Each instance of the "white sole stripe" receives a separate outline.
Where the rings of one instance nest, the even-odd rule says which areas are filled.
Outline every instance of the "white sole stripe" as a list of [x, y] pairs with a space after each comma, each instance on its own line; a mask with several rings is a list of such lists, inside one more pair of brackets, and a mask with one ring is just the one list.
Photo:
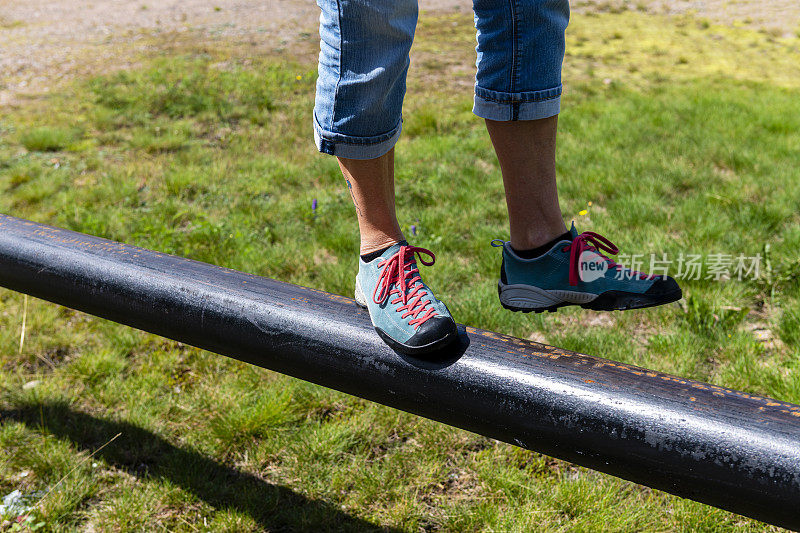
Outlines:
[[584, 304], [595, 300], [599, 295], [584, 292], [563, 290], [548, 290], [528, 285], [514, 284], [505, 284], [500, 281], [500, 299], [503, 304], [525, 309], [530, 309], [545, 308], [566, 303], [573, 304]]

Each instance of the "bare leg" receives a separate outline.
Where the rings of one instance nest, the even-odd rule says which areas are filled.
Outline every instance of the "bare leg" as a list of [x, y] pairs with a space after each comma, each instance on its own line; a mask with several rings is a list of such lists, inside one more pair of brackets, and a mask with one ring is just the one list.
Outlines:
[[360, 254], [367, 254], [390, 246], [404, 239], [396, 217], [394, 183], [394, 148], [379, 158], [363, 160], [337, 158], [356, 209], [360, 233]]
[[531, 249], [545, 244], [566, 231], [558, 200], [555, 171], [555, 154], [557, 121], [557, 115], [546, 119], [521, 121], [500, 121], [486, 120], [486, 125], [500, 164], [505, 188], [510, 227], [511, 245], [517, 250]]

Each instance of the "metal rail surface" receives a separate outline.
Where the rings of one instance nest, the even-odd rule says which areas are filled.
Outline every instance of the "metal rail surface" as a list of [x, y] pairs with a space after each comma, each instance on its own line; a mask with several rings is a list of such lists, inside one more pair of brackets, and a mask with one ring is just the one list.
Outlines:
[[352, 299], [0, 214], [0, 286], [40, 298], [454, 426], [783, 527], [800, 529], [800, 406], [477, 329], [460, 327], [459, 344], [431, 359], [416, 359], [395, 353], [375, 334], [368, 316]]

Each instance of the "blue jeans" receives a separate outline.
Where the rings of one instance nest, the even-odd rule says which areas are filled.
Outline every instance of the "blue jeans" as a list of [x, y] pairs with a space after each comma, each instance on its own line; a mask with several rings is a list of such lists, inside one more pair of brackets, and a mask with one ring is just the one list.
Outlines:
[[[417, 0], [316, 0], [321, 9], [320, 24], [321, 46], [314, 113], [315, 141], [320, 152], [351, 159], [369, 159], [381, 156], [390, 150], [398, 140], [402, 125], [401, 111], [406, 88], [406, 76], [410, 61], [409, 56], [418, 17]], [[556, 115], [560, 112], [561, 69], [564, 52], [564, 34], [569, 18], [569, 0], [473, 0], [477, 33], [477, 69], [473, 112], [479, 117], [500, 121], [541, 119]]]

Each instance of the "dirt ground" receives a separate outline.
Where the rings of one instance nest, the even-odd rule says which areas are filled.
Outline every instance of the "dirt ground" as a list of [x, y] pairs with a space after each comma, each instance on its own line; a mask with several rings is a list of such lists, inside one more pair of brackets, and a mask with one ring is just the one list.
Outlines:
[[[124, 67], [124, 56], [118, 55], [118, 50], [151, 36], [169, 32], [196, 32], [217, 38], [248, 39], [279, 44], [302, 36], [309, 40], [314, 32], [319, 10], [312, 0], [25, 0], [0, 0], [0, 105], [8, 104], [19, 94], [43, 92], [58, 85], [61, 80], [109, 66]], [[574, 0], [574, 12], [622, 5], [632, 9], [645, 9], [653, 12], [674, 14], [690, 11], [718, 22], [741, 23], [766, 29], [779, 34], [800, 31], [800, 2], [794, 0], [668, 0]], [[460, 10], [470, 11], [470, 0], [419, 0], [422, 11]]]
[[725, 23], [742, 23], [749, 26], [767, 29], [779, 33], [785, 32], [790, 33], [800, 31], [800, 3], [796, 0], [649, 0], [647, 3], [650, 9], [656, 12], [671, 14], [685, 13], [690, 11], [696, 12], [698, 16]]

